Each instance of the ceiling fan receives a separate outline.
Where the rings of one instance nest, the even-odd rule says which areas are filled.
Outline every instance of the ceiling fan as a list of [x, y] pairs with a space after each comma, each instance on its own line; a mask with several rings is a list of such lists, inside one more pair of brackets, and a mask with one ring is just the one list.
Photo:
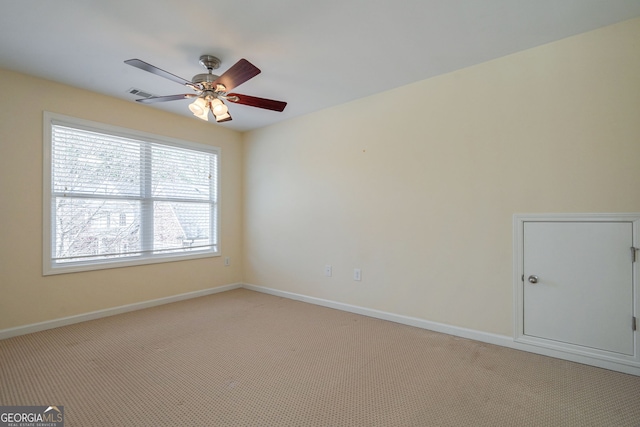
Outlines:
[[262, 71], [245, 59], [240, 60], [220, 76], [215, 75], [211, 72], [220, 66], [221, 62], [217, 57], [210, 55], [202, 55], [198, 61], [208, 72], [194, 76], [191, 81], [184, 79], [138, 59], [130, 59], [123, 62], [127, 64], [184, 85], [195, 91], [196, 93], [162, 96], [155, 96], [136, 100], [137, 102], [146, 103], [163, 102], [184, 99], [197, 98], [189, 107], [190, 111], [198, 118], [208, 121], [208, 117], [210, 110], [218, 123], [233, 120], [224, 101], [265, 109], [282, 112], [286, 106], [286, 102], [227, 92], [238, 86], [259, 74]]

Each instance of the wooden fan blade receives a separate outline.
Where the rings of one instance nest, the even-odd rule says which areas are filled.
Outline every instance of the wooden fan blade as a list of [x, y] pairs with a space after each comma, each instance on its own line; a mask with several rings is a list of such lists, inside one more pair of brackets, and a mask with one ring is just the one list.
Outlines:
[[181, 94], [179, 95], [173, 95], [167, 96], [153, 97], [138, 99], [135, 101], [142, 103], [148, 104], [149, 103], [161, 102], [178, 100], [183, 99], [193, 98], [199, 96], [196, 94]]
[[241, 59], [212, 83], [214, 87], [218, 84], [222, 84], [226, 87], [225, 91], [231, 90], [259, 74], [262, 71], [245, 59]]
[[186, 85], [190, 87], [194, 86], [192, 82], [170, 73], [138, 59], [131, 59], [129, 60], [123, 61], [127, 64], [151, 73], [168, 79], [178, 83]]
[[[227, 95], [227, 100], [234, 103], [246, 105], [259, 108], [282, 112], [287, 104], [286, 102], [262, 98], [256, 97], [235, 93], [232, 93]], [[238, 98], [235, 101], [233, 97]]]

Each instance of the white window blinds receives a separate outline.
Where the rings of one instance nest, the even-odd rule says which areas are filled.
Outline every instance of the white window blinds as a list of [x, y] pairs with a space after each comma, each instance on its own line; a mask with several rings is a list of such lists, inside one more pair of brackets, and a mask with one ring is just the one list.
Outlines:
[[193, 255], [217, 254], [217, 208], [218, 152], [211, 147], [187, 143], [183, 146], [165, 143], [157, 140], [110, 133], [53, 120], [50, 123], [50, 267], [98, 265], [101, 269], [106, 264], [145, 260], [189, 257]]

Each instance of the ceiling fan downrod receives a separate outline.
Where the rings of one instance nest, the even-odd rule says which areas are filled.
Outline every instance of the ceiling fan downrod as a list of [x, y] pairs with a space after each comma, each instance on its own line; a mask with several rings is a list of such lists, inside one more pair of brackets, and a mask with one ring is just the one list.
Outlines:
[[[209, 72], [195, 75], [192, 79], [193, 84], [201, 86], [202, 90], [207, 91], [218, 91], [218, 88], [213, 88], [213, 82], [220, 77], [212, 73], [213, 70], [219, 68], [221, 61], [217, 57], [210, 55], [201, 55], [199, 61], [199, 63]], [[226, 88], [222, 87], [223, 92]]]

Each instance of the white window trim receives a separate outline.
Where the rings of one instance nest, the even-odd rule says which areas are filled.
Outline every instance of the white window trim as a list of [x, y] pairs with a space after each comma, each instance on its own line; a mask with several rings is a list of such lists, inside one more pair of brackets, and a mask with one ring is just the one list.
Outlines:
[[[43, 275], [49, 275], [151, 264], [214, 257], [220, 256], [220, 185], [221, 151], [219, 147], [196, 143], [124, 128], [45, 111], [43, 122]], [[214, 250], [203, 252], [180, 254], [167, 254], [141, 255], [134, 259], [120, 260], [105, 260], [86, 262], [67, 263], [63, 266], [52, 264], [53, 249], [51, 220], [52, 174], [52, 124], [66, 125], [71, 127], [128, 138], [142, 140], [167, 145], [200, 150], [216, 154], [218, 161], [216, 185], [217, 202], [212, 213], [215, 218], [214, 231], [216, 238], [216, 246]]]

